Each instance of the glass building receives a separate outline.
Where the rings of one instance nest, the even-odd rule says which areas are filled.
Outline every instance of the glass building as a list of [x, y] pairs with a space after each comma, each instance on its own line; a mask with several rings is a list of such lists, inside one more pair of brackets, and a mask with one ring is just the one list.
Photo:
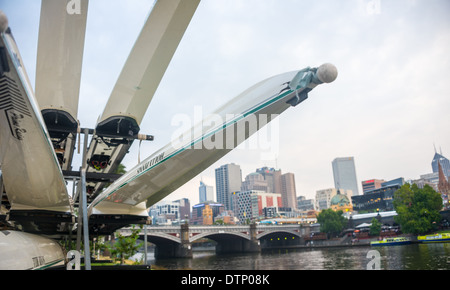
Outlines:
[[450, 160], [443, 156], [443, 155], [436, 152], [433, 158], [432, 163], [432, 167], [433, 173], [438, 173], [438, 162], [440, 163], [444, 174], [447, 178], [450, 176]]
[[353, 196], [359, 195], [358, 185], [357, 181], [355, 165], [353, 157], [346, 157], [342, 158], [337, 158], [333, 160], [332, 164], [334, 180], [336, 189], [341, 189], [352, 190]]
[[237, 192], [241, 190], [242, 180], [242, 175], [240, 166], [233, 163], [224, 165], [219, 168], [215, 169], [216, 192], [217, 196], [217, 202], [223, 204], [226, 210], [234, 210], [231, 201], [231, 196], [233, 192]]
[[214, 199], [213, 187], [211, 186], [206, 185], [203, 181], [200, 181], [199, 192], [199, 201], [200, 203], [208, 201], [213, 201]]
[[351, 197], [353, 205], [353, 210], [359, 212], [392, 211], [394, 210], [393, 203], [394, 194], [401, 186], [405, 184], [404, 178], [400, 178], [382, 183], [381, 188], [375, 189], [364, 193], [364, 195], [356, 196]]

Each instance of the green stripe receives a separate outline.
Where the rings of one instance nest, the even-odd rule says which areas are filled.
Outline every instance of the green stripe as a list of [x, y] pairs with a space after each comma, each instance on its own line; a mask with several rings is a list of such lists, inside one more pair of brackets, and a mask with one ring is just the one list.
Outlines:
[[41, 267], [33, 269], [36, 270], [44, 270], [49, 268], [59, 263], [64, 261], [64, 259], [58, 259], [60, 260], [56, 260], [52, 262], [46, 264]]
[[197, 143], [212, 135], [216, 134], [218, 131], [226, 129], [229, 125], [239, 121], [247, 116], [272, 104], [290, 94], [294, 92], [293, 90], [289, 90], [284, 93], [272, 98], [241, 115], [237, 120], [236, 118], [221, 126], [215, 130], [199, 138], [195, 141], [173, 153], [159, 162], [140, 173], [135, 176], [127, 181], [123, 184], [119, 186], [114, 190], [106, 196], [93, 205], [94, 207], [117, 191], [118, 190], [155, 167], [156, 166], [163, 163], [173, 157], [179, 154], [187, 149], [187, 148], [191, 148]]

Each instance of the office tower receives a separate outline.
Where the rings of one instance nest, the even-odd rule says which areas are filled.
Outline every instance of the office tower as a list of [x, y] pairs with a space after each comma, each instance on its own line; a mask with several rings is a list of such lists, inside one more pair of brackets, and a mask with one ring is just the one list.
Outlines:
[[236, 206], [235, 214], [238, 218], [241, 224], [246, 224], [251, 221], [255, 219], [264, 218], [264, 209], [273, 208], [277, 209], [281, 207], [282, 199], [281, 194], [271, 193], [267, 193], [262, 191], [252, 190], [247, 191], [243, 191], [239, 192], [234, 195], [234, 199]]
[[442, 168], [442, 170], [444, 174], [447, 178], [450, 176], [450, 163], [449, 159], [448, 159], [441, 154], [435, 152], [435, 154], [432, 161], [432, 167], [433, 173], [438, 173], [439, 171], [438, 165], [439, 163]]
[[331, 199], [337, 192], [335, 188], [330, 188], [328, 189], [318, 190], [316, 191], [315, 202], [315, 207], [317, 211], [321, 211], [330, 208], [331, 204], [330, 206]]
[[309, 211], [314, 210], [314, 199], [306, 199], [306, 197], [304, 196], [301, 196], [297, 197], [297, 209], [301, 211]]
[[225, 210], [233, 210], [233, 206], [231, 200], [231, 195], [235, 192], [240, 191], [242, 182], [242, 175], [241, 171], [240, 166], [233, 163], [224, 165], [219, 168], [215, 169], [216, 190], [217, 198], [217, 202], [222, 204], [225, 206]]
[[438, 163], [439, 178], [438, 187], [438, 192], [441, 193], [442, 201], [443, 199], [443, 204], [447, 204], [448, 202], [448, 196], [450, 193], [450, 184], [446, 178], [444, 174], [443, 169], [439, 161]]
[[399, 189], [405, 184], [404, 178], [399, 178], [388, 181], [382, 183], [380, 188], [374, 189], [370, 191], [366, 192], [362, 195], [358, 196], [352, 196], [351, 198], [353, 206], [353, 210], [358, 211], [366, 212], [385, 211], [390, 211], [394, 210], [393, 203], [394, 193]]
[[281, 175], [281, 189], [282, 201], [283, 207], [288, 207], [293, 209], [297, 209], [296, 191], [295, 184], [295, 178], [293, 173], [288, 173]]
[[370, 180], [362, 181], [362, 185], [363, 193], [364, 194], [369, 191], [376, 189], [381, 188], [383, 182], [384, 184], [385, 180], [372, 179]]
[[181, 198], [183, 199], [175, 200], [174, 203], [179, 203], [179, 216], [180, 220], [189, 220], [191, 215], [190, 212], [191, 208], [190, 207], [190, 203], [189, 199], [185, 198]]
[[256, 173], [251, 173], [247, 175], [244, 182], [242, 182], [241, 191], [257, 190], [261, 191], [268, 192], [268, 183], [261, 174], [254, 172]]
[[346, 157], [342, 158], [337, 158], [333, 160], [332, 164], [334, 180], [336, 189], [343, 189], [352, 190], [353, 195], [359, 195], [358, 185], [357, 181], [355, 165], [353, 157]]
[[151, 207], [150, 212], [150, 216], [151, 216], [154, 223], [155, 224], [171, 224], [171, 223], [176, 221], [180, 221], [180, 202], [161, 201]]
[[207, 185], [202, 181], [200, 181], [199, 192], [199, 202], [201, 203], [207, 201], [213, 201], [214, 199], [213, 186], [209, 186]]
[[266, 180], [268, 184], [268, 190], [266, 191], [273, 193], [281, 193], [281, 170], [275, 170], [274, 168], [262, 167], [264, 168], [257, 169], [256, 172], [257, 173], [261, 174], [264, 178], [265, 182]]

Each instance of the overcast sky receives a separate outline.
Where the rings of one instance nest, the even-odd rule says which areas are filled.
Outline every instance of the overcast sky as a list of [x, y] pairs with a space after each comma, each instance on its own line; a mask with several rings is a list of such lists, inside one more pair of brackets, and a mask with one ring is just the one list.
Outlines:
[[[281, 0], [202, 0], [166, 73], [141, 125], [141, 133], [155, 135], [156, 141], [141, 143], [141, 160], [168, 143], [177, 127], [170, 124], [177, 114], [194, 115], [194, 106], [202, 106], [203, 113], [210, 112], [254, 84], [268, 77], [281, 73], [330, 62], [336, 65], [340, 74], [334, 83], [317, 87], [301, 105], [289, 109], [279, 117], [279, 149], [276, 159], [262, 161], [262, 150], [248, 149], [245, 143], [165, 199], [172, 200], [188, 197], [193, 205], [198, 202], [198, 189], [200, 178], [215, 188], [214, 169], [221, 165], [233, 162], [241, 166], [243, 177], [263, 166], [276, 167], [295, 174], [298, 195], [314, 198], [316, 190], [334, 187], [331, 162], [336, 157], [354, 156], [358, 182], [375, 178], [389, 180], [400, 177], [416, 180], [421, 174], [430, 173], [435, 144], [438, 151], [442, 148], [443, 155], [450, 158], [450, 0], [323, 0], [317, 1]], [[155, 0], [90, 0], [80, 95], [79, 118], [82, 127], [94, 128], [133, 44]], [[7, 15], [30, 78], [34, 83], [40, 10], [40, 1], [20, 0], [0, 0], [0, 7]], [[137, 141], [123, 163], [130, 169], [139, 161]]]

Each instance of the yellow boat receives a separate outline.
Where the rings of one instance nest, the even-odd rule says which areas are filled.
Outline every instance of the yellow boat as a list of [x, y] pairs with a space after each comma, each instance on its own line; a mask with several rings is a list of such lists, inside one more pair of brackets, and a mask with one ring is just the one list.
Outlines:
[[438, 233], [440, 234], [426, 235], [422, 236], [418, 236], [417, 240], [424, 243], [441, 242], [450, 242], [450, 233]]
[[370, 243], [372, 247], [373, 246], [386, 246], [399, 245], [410, 244], [411, 242], [412, 241], [408, 238], [404, 237], [395, 237], [393, 238], [384, 238], [383, 240], [379, 241], [374, 241]]

